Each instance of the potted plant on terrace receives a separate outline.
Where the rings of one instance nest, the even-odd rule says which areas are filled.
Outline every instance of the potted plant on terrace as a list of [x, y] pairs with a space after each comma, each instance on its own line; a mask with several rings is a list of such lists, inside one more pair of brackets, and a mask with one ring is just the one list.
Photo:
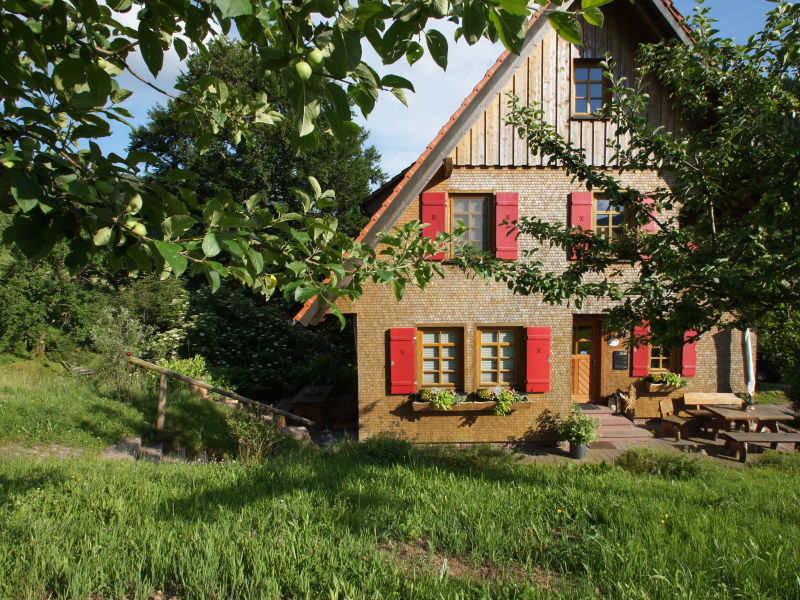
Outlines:
[[599, 439], [598, 429], [600, 424], [599, 419], [589, 417], [583, 414], [579, 407], [575, 405], [570, 416], [559, 424], [558, 429], [559, 435], [570, 443], [570, 455], [576, 459], [581, 459], [586, 457], [588, 449], [588, 444], [593, 442]]
[[650, 381], [649, 392], [670, 392], [688, 386], [688, 381], [684, 378], [676, 373], [668, 372], [664, 372], [660, 373], [655, 373], [650, 375]]

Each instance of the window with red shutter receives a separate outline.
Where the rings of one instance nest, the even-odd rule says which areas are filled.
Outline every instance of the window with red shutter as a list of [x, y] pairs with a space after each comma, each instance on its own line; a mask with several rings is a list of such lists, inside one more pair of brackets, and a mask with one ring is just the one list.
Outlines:
[[525, 393], [543, 393], [550, 391], [550, 342], [551, 336], [549, 327], [527, 327], [526, 332], [526, 372]]
[[697, 340], [689, 341], [697, 335], [696, 331], [690, 330], [685, 332], [684, 337], [684, 342], [681, 353], [681, 372], [682, 376], [696, 376], [697, 360]]
[[497, 258], [509, 260], [516, 260], [518, 257], [518, 242], [516, 233], [516, 229], [513, 225], [503, 224], [506, 222], [510, 223], [517, 220], [519, 216], [518, 210], [518, 193], [500, 192], [496, 194], [495, 217], [495, 254]]
[[[579, 228], [586, 230], [591, 230], [593, 226], [592, 221], [593, 197], [592, 192], [575, 192], [570, 194], [569, 199], [569, 224], [576, 230]], [[569, 260], [576, 260], [577, 254], [573, 249], [569, 254]]]
[[[632, 348], [632, 377], [639, 377], [647, 376], [649, 372], [649, 364], [650, 352], [649, 346], [645, 343], [641, 343], [637, 346]], [[649, 337], [649, 324], [646, 323], [642, 326], [633, 327], [633, 334], [634, 338]]]
[[389, 332], [390, 353], [389, 351], [390, 394], [408, 394], [416, 392], [415, 363], [415, 348], [416, 330], [412, 328], [391, 328]]
[[[424, 192], [421, 196], [421, 221], [429, 224], [423, 231], [423, 235], [435, 239], [438, 233], [447, 231], [446, 205], [447, 201], [446, 194], [442, 192]], [[445, 257], [445, 252], [439, 252], [428, 257], [432, 260], [443, 260]]]

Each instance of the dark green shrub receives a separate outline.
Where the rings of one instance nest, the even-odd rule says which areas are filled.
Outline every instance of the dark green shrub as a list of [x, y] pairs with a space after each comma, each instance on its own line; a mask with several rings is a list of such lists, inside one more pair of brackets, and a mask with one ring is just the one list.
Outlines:
[[616, 464], [620, 467], [632, 473], [658, 475], [670, 479], [691, 479], [701, 474], [704, 468], [703, 462], [698, 458], [692, 458], [682, 454], [670, 453], [644, 448], [631, 448], [619, 457]]
[[236, 440], [238, 456], [241, 460], [250, 461], [260, 461], [273, 454], [286, 438], [280, 432], [274, 421], [265, 419], [263, 414], [243, 409], [233, 411], [227, 418], [228, 427], [232, 436]]

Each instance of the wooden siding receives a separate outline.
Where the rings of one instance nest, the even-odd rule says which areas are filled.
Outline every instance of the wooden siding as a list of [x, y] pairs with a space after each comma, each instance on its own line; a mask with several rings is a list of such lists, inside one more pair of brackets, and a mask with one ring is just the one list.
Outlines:
[[[608, 147], [608, 143], [620, 142], [625, 145], [625, 136], [618, 141], [613, 122], [596, 119], [572, 119], [572, 65], [575, 58], [603, 58], [608, 51], [616, 63], [615, 75], [632, 78], [636, 43], [631, 37], [630, 30], [633, 24], [620, 19], [607, 19], [604, 28], [588, 27], [584, 29], [585, 43], [583, 47], [572, 45], [551, 31], [533, 50], [502, 91], [490, 101], [470, 130], [457, 145], [452, 155], [454, 164], [458, 166], [548, 166], [549, 157], [529, 149], [527, 145], [505, 121], [508, 111], [508, 94], [512, 93], [528, 104], [540, 104], [547, 122], [555, 126], [559, 134], [572, 143], [585, 149], [587, 160], [595, 166], [613, 165], [613, 149]], [[660, 124], [671, 130], [674, 124], [674, 118], [666, 93], [654, 82], [648, 90], [652, 99], [647, 121], [654, 125]]]

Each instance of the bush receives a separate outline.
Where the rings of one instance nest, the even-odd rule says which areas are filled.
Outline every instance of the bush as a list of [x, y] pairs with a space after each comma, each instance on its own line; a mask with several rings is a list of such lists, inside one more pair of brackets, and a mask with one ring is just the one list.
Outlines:
[[227, 420], [229, 429], [237, 444], [239, 458], [246, 461], [260, 461], [273, 454], [285, 437], [281, 433], [274, 421], [265, 419], [262, 414], [244, 409], [234, 410]]
[[665, 478], [682, 480], [694, 478], [703, 473], [704, 463], [698, 458], [691, 458], [683, 454], [671, 453], [644, 448], [631, 448], [619, 457], [616, 464], [620, 467], [632, 473], [658, 475]]
[[774, 450], [768, 450], [763, 453], [756, 456], [750, 466], [770, 468], [782, 471], [793, 472], [800, 472], [800, 453], [795, 452], [789, 453], [781, 452]]
[[[219, 374], [216, 369], [208, 365], [205, 358], [199, 355], [182, 359], [178, 358], [159, 361], [159, 365], [187, 376], [230, 391], [236, 391], [235, 387], [224, 374]], [[152, 382], [158, 381], [159, 375], [156, 371], [147, 371]]]
[[123, 377], [129, 370], [126, 353], [130, 353], [137, 357], [146, 346], [148, 340], [152, 335], [152, 329], [146, 327], [125, 308], [117, 308], [107, 307], [99, 313], [95, 324], [91, 330], [91, 338], [96, 350], [100, 353], [102, 360], [100, 374], [112, 377], [114, 384], [114, 390], [117, 398], [121, 398], [121, 390]]

